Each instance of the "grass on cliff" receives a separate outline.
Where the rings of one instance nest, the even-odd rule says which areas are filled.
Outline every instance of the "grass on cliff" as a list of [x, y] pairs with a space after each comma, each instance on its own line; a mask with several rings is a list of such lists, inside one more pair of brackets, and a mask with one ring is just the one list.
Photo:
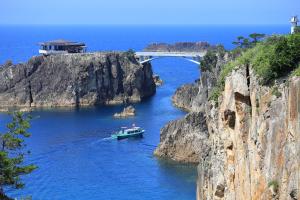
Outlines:
[[297, 68], [293, 71], [291, 75], [294, 76], [299, 76], [300, 78], [300, 63]]
[[210, 96], [210, 100], [217, 100], [220, 94], [224, 89], [225, 81], [226, 77], [230, 74], [232, 70], [241, 66], [251, 66], [260, 78], [262, 84], [266, 85], [272, 83], [275, 79], [291, 74], [296, 76], [300, 76], [300, 34], [292, 34], [294, 35], [272, 36], [261, 42], [257, 44], [253, 47], [244, 51], [241, 55], [232, 61], [228, 63], [223, 67], [216, 87], [212, 92]]

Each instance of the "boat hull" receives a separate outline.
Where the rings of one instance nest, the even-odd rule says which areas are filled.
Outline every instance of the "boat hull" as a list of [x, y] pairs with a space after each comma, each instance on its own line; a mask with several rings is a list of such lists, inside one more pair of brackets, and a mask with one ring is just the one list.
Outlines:
[[117, 138], [119, 140], [120, 140], [128, 138], [139, 138], [143, 137], [143, 132], [139, 132], [141, 133], [131, 134], [118, 135]]

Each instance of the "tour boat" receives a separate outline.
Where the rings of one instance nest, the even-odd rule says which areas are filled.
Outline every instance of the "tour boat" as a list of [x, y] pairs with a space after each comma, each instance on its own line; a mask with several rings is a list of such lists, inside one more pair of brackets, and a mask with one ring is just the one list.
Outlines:
[[144, 134], [145, 130], [139, 127], [137, 127], [133, 125], [132, 128], [122, 127], [121, 126], [121, 130], [111, 135], [111, 138], [120, 140], [122, 139], [131, 138], [131, 137], [135, 138], [139, 137], [143, 137], [143, 132]]

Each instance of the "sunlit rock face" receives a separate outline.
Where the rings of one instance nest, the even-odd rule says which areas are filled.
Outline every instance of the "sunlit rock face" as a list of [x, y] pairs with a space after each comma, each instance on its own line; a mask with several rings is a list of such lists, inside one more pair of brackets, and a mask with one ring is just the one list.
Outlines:
[[[300, 161], [300, 77], [295, 77], [278, 81], [275, 85], [270, 87], [260, 85], [255, 75], [251, 69], [245, 67], [233, 72], [227, 77], [223, 94], [219, 100], [220, 106], [206, 111], [208, 117], [208, 123], [212, 148], [209, 156], [202, 158], [203, 162], [199, 163], [198, 172], [199, 176], [198, 181], [197, 199], [299, 199], [300, 173], [299, 169]], [[273, 90], [277, 90], [276, 94]]]
[[41, 107], [64, 106], [76, 106], [102, 104], [119, 104], [131, 102], [138, 102], [145, 98], [154, 94], [156, 90], [154, 82], [152, 78], [152, 71], [151, 64], [140, 65], [134, 57], [125, 53], [104, 53], [75, 54], [67, 54], [44, 56], [37, 56], [32, 58], [26, 63], [13, 65], [9, 62], [0, 68], [0, 101], [1, 107], [21, 106], [22, 107]]
[[209, 100], [209, 96], [219, 76], [220, 66], [226, 62], [226, 56], [218, 58], [218, 62], [212, 71], [204, 71], [196, 84], [182, 86], [176, 93], [173, 99], [175, 105], [184, 109], [189, 112], [185, 117], [171, 122], [161, 129], [160, 143], [155, 151], [155, 155], [177, 161], [198, 163], [197, 200], [214, 199], [242, 200], [264, 199], [300, 199], [300, 96], [300, 77], [286, 77], [276, 80], [274, 84], [269, 86], [261, 85], [259, 79], [250, 66], [240, 66], [226, 77], [224, 90], [216, 102]]

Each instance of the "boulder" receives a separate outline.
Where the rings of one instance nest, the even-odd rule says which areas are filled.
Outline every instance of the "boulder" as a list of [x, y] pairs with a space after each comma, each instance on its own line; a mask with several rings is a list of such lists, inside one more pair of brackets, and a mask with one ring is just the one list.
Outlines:
[[118, 113], [115, 113], [114, 116], [116, 118], [123, 118], [135, 116], [135, 108], [132, 106], [127, 106], [129, 107], [125, 107], [122, 112]]

